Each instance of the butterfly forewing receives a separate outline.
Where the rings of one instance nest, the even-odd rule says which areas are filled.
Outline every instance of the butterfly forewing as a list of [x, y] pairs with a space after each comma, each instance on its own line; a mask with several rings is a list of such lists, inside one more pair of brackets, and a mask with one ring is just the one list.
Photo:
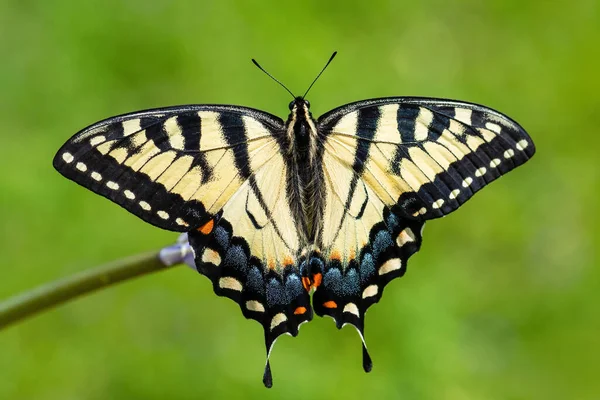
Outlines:
[[54, 160], [54, 167], [68, 178], [112, 200], [146, 221], [161, 228], [177, 231], [188, 231], [198, 227], [212, 215], [220, 210], [231, 196], [245, 181], [248, 168], [257, 168], [268, 160], [262, 157], [253, 158], [253, 165], [239, 165], [235, 163], [245, 153], [257, 154], [262, 149], [272, 147], [275, 142], [270, 132], [281, 128], [282, 121], [267, 114], [244, 108], [209, 106], [186, 106], [145, 111], [111, 118], [88, 127], [76, 134], [60, 149]]
[[484, 186], [529, 159], [535, 151], [533, 143], [525, 131], [513, 120], [491, 109], [470, 103], [424, 98], [384, 98], [355, 103], [334, 110], [319, 118], [319, 128], [327, 134], [326, 147], [331, 148], [342, 143], [351, 150], [355, 149], [357, 164], [352, 166], [387, 206], [395, 206], [407, 217], [429, 219], [443, 216], [453, 211]]

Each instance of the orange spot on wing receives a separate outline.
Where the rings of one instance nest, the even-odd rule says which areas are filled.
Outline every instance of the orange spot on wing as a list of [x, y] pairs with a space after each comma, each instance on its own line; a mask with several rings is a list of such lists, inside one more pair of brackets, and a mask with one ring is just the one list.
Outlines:
[[199, 226], [198, 231], [205, 235], [207, 235], [211, 233], [214, 227], [214, 220], [212, 219], [200, 227]]
[[324, 303], [323, 304], [324, 307], [327, 308], [332, 309], [337, 308], [337, 304], [333, 301], [332, 302], [331, 300]]
[[356, 258], [356, 253], [354, 249], [350, 249], [349, 254], [349, 260], [352, 260]]
[[306, 277], [302, 277], [302, 284], [305, 289], [307, 292], [309, 291], [311, 287], [311, 283], [310, 278]]
[[297, 307], [294, 312], [295, 315], [301, 315], [305, 313], [307, 311], [305, 307], [299, 306], [301, 307]]
[[333, 250], [330, 256], [331, 261], [332, 260], [335, 260], [340, 261], [341, 259], [341, 255], [339, 251], [335, 250]]
[[273, 270], [276, 268], [276, 264], [274, 259], [269, 259], [267, 263], [268, 267]]
[[294, 261], [291, 256], [288, 256], [284, 257], [284, 265], [287, 266], [292, 266], [294, 265]]
[[322, 274], [320, 273], [318, 273], [313, 275], [313, 279], [312, 286], [315, 288], [319, 287], [321, 285], [322, 281]]
[[322, 281], [322, 275], [321, 273], [317, 273], [312, 275], [312, 278], [308, 277], [302, 277], [302, 284], [305, 289], [308, 293], [311, 289], [315, 289], [319, 287], [321, 285]]

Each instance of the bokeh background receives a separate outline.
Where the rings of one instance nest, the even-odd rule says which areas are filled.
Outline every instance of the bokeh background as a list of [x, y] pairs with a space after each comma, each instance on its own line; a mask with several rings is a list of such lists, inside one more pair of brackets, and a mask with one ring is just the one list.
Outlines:
[[298, 94], [305, 89], [334, 49], [340, 54], [309, 95], [315, 116], [349, 101], [382, 96], [411, 95], [456, 98], [484, 104], [511, 115], [529, 131], [539, 150], [530, 162], [491, 185], [452, 215], [426, 224], [423, 249], [409, 261], [409, 273], [389, 286], [382, 301], [367, 313], [367, 339], [374, 363], [372, 374], [362, 372], [359, 338], [351, 327], [338, 332], [331, 320], [318, 318], [303, 327], [298, 338], [281, 337], [272, 356], [274, 388], [266, 391], [261, 382], [264, 359], [262, 327], [243, 318], [236, 303], [215, 296], [207, 279], [182, 266], [87, 296], [0, 332], [0, 399], [98, 399], [305, 398], [498, 399], [597, 399], [600, 394], [600, 332], [598, 248], [599, 214], [600, 19], [598, 1], [304, 1], [300, 2], [55, 0], [1, 1], [0, 6], [0, 179], [1, 229], [0, 300], [42, 283], [120, 258], [173, 243], [177, 235], [151, 227], [110, 202], [62, 178], [51, 166], [52, 157], [61, 144], [83, 126], [112, 115], [145, 108], [188, 103], [232, 103], [263, 109], [285, 118], [290, 96], [249, 63], [253, 56]]

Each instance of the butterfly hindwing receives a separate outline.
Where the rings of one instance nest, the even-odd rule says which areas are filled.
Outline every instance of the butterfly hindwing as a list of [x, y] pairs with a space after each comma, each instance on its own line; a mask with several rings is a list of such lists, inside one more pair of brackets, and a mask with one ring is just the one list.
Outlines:
[[370, 306], [379, 301], [387, 284], [393, 279], [404, 275], [409, 257], [418, 251], [421, 245], [421, 233], [424, 223], [423, 221], [403, 219], [385, 207], [380, 221], [374, 224], [369, 231], [366, 242], [357, 253], [349, 258], [341, 256], [340, 249], [334, 246], [324, 253], [326, 259], [322, 282], [315, 292], [313, 298], [313, 305], [316, 313], [321, 316], [326, 315], [333, 317], [339, 329], [349, 323], [356, 328], [360, 335], [363, 347], [363, 367], [368, 373], [372, 366], [366, 347], [364, 335], [364, 325], [365, 313]]
[[279, 266], [267, 265], [264, 260], [256, 256], [256, 249], [251, 248], [247, 238], [235, 235], [236, 228], [223, 216], [216, 216], [214, 224], [214, 232], [191, 231], [188, 236], [195, 253], [195, 263], [197, 270], [211, 279], [216, 295], [229, 297], [238, 303], [245, 317], [258, 321], [264, 326], [267, 350], [269, 350], [277, 337], [284, 333], [289, 333], [293, 336], [297, 335], [300, 324], [313, 318], [308, 293], [303, 289], [300, 275], [293, 264]]

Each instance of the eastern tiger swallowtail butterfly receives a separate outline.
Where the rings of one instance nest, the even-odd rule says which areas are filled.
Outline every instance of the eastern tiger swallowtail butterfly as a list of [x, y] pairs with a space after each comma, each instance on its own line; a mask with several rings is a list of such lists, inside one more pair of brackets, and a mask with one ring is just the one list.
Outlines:
[[269, 357], [275, 340], [283, 333], [297, 336], [300, 325], [311, 320], [314, 314], [331, 316], [339, 329], [348, 323], [356, 328], [362, 341], [364, 370], [370, 371], [372, 364], [364, 340], [364, 320], [367, 309], [381, 298], [384, 288], [391, 280], [404, 275], [409, 257], [420, 249], [424, 222], [449, 214], [492, 181], [528, 160], [535, 152], [534, 144], [523, 128], [507, 116], [484, 106], [460, 101], [414, 97], [394, 97], [365, 100], [343, 105], [314, 120], [305, 99], [306, 95], [293, 98], [287, 120], [251, 108], [228, 105], [187, 105], [135, 112], [102, 120], [78, 132], [61, 147], [53, 161], [54, 167], [66, 177], [115, 202], [150, 224], [170, 231], [187, 232], [198, 272], [210, 278], [216, 295], [229, 297], [238, 303], [244, 316], [259, 322], [264, 328], [267, 359], [262, 382], [269, 388], [272, 384]]

